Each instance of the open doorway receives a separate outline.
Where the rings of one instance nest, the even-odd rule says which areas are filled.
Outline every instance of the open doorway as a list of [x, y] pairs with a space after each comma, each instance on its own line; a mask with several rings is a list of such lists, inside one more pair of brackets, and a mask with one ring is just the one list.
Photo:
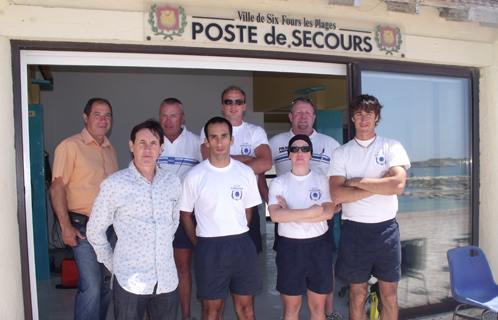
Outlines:
[[[127, 145], [130, 130], [136, 123], [149, 118], [157, 118], [160, 101], [169, 97], [177, 97], [184, 103], [186, 116], [186, 126], [192, 132], [199, 133], [206, 120], [211, 116], [220, 115], [220, 92], [229, 85], [235, 84], [243, 88], [248, 96], [248, 109], [245, 116], [245, 121], [259, 125], [271, 132], [268, 137], [290, 129], [289, 125], [286, 110], [295, 96], [309, 95], [293, 92], [312, 87], [328, 87], [322, 80], [328, 77], [337, 82], [342, 82], [343, 87], [341, 101], [346, 101], [346, 78], [344, 65], [305, 63], [305, 67], [295, 68], [303, 63], [288, 61], [289, 69], [280, 61], [276, 64], [261, 60], [255, 65], [248, 59], [241, 59], [228, 69], [226, 64], [216, 67], [217, 61], [206, 62], [200, 66], [197, 60], [193, 59], [195, 66], [167, 67], [159, 63], [153, 68], [137, 65], [137, 59], [124, 59], [121, 66], [115, 66], [116, 57], [99, 57], [99, 62], [68, 58], [61, 65], [61, 60], [54, 64], [54, 60], [46, 61], [46, 52], [37, 59], [30, 55], [25, 65], [50, 65], [54, 79], [54, 90], [41, 93], [41, 103], [44, 108], [44, 134], [45, 148], [53, 160], [53, 153], [58, 143], [67, 137], [80, 131], [83, 125], [82, 116], [84, 104], [90, 97], [99, 96], [109, 99], [114, 108], [113, 126], [108, 135], [117, 152], [120, 169], [125, 168], [131, 159]], [[34, 267], [30, 267], [30, 274], [34, 319], [47, 318], [39, 314], [38, 302], [41, 297], [32, 295], [37, 292], [34, 271]], [[257, 102], [264, 100], [270, 101], [269, 97], [278, 97], [276, 101], [271, 100], [273, 108], [265, 110], [260, 108], [263, 104]], [[285, 79], [293, 79], [294, 87], [271, 78], [275, 76]], [[30, 210], [27, 210], [28, 233], [33, 231], [30, 225]], [[273, 96], [257, 88], [273, 88]], [[26, 208], [30, 208], [30, 195], [26, 194]], [[28, 249], [32, 258], [34, 247], [28, 242]], [[29, 178], [29, 168], [25, 168], [25, 178]], [[268, 82], [276, 84], [271, 87], [264, 83]], [[25, 141], [24, 147], [29, 146], [29, 141]], [[30, 266], [34, 266], [34, 259], [31, 260]], [[80, 58], [82, 53], [76, 53]]]

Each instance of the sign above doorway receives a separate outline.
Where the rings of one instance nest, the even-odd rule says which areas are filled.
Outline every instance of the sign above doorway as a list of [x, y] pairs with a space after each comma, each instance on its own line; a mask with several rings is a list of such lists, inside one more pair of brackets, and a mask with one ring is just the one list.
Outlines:
[[310, 16], [299, 14], [288, 14], [250, 11], [251, 10], [231, 10], [223, 8], [186, 8], [180, 5], [160, 4], [146, 5], [144, 33], [145, 40], [159, 42], [192, 43], [237, 46], [241, 48], [254, 47], [277, 48], [283, 50], [302, 50], [332, 53], [393, 56], [404, 57], [404, 48], [401, 27], [381, 24], [376, 25], [360, 22], [343, 22], [338, 18], [331, 16], [327, 18]]

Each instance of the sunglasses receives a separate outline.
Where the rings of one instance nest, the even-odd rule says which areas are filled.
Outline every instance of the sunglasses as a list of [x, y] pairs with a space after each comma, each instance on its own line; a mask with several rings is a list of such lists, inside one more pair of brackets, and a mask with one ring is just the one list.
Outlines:
[[291, 153], [298, 153], [300, 149], [303, 153], [311, 152], [311, 147], [309, 146], [300, 146], [302, 147], [295, 146], [291, 146], [289, 150], [290, 150]]
[[244, 104], [244, 101], [240, 99], [233, 100], [231, 99], [225, 99], [224, 101], [223, 99], [223, 104], [226, 105], [232, 105], [234, 103], [239, 106]]
[[302, 101], [310, 103], [313, 107], [314, 106], [313, 102], [310, 98], [306, 97], [302, 96], [304, 97], [299, 97], [295, 98], [292, 102], [292, 105], [296, 103], [297, 102]]

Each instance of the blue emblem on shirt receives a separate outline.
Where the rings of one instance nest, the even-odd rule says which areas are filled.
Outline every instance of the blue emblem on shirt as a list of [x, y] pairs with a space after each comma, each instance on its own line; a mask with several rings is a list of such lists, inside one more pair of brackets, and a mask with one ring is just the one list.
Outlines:
[[314, 188], [310, 189], [310, 199], [313, 201], [319, 201], [321, 198], [321, 190], [317, 188]]
[[383, 152], [383, 150], [380, 150], [375, 156], [376, 163], [380, 165], [385, 165], [386, 163], [386, 158]]
[[251, 151], [252, 151], [251, 146], [251, 145], [247, 143], [243, 143], [241, 146], [240, 153], [241, 151], [241, 155], [250, 155]]
[[242, 199], [243, 191], [242, 193], [243, 189], [242, 188], [234, 187], [232, 187], [232, 191], [231, 195], [232, 199], [237, 201]]

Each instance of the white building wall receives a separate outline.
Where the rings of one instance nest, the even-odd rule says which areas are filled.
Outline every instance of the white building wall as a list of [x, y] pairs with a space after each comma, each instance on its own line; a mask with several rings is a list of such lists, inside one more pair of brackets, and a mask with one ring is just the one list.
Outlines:
[[10, 45], [8, 38], [0, 36], [0, 137], [0, 150], [3, 150], [0, 159], [0, 202], [2, 206], [0, 213], [0, 292], [0, 319], [24, 319], [23, 299], [22, 294], [19, 230], [17, 215], [17, 202], [14, 141], [13, 102]]
[[[497, 164], [498, 154], [498, 57], [495, 53], [493, 65], [485, 68], [481, 68], [480, 105], [480, 163], [481, 167], [480, 178], [480, 226], [479, 224], [480, 245], [487, 257], [491, 267], [496, 280], [498, 276], [498, 252], [497, 248], [498, 236], [496, 229], [498, 225], [498, 166]], [[498, 42], [494, 42], [494, 53], [498, 52]]]

